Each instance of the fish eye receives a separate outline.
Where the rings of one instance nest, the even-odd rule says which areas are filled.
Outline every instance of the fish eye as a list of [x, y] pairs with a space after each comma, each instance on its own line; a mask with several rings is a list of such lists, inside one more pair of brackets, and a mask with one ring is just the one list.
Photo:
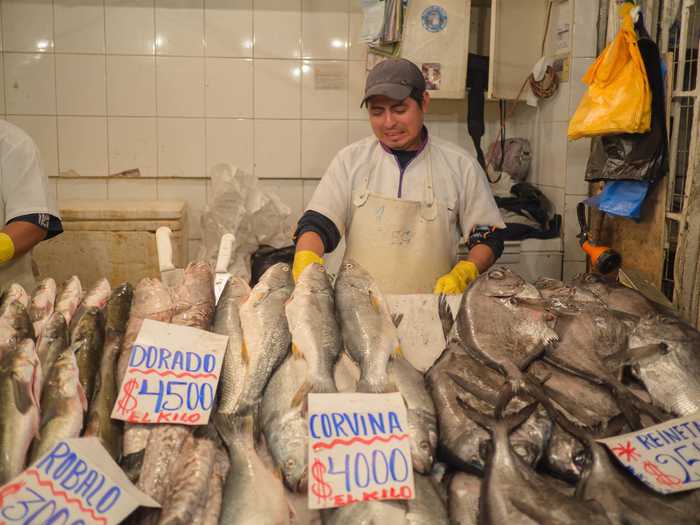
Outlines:
[[283, 265], [282, 267], [282, 271], [288, 272], [290, 269], [291, 268], [287, 265]]
[[488, 273], [489, 277], [490, 278], [498, 280], [501, 280], [505, 278], [505, 274], [500, 270], [494, 270]]
[[345, 269], [348, 270], [352, 270], [354, 267], [355, 266], [351, 263], [346, 263], [344, 266]]
[[295, 460], [291, 459], [286, 460], [286, 464], [287, 468], [291, 469], [295, 467], [296, 465], [296, 464]]

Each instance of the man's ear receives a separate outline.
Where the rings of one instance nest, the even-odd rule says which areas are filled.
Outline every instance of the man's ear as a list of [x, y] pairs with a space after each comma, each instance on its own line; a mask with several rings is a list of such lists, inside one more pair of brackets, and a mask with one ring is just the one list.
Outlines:
[[423, 94], [423, 99], [422, 101], [421, 108], [424, 113], [427, 112], [429, 105], [430, 101], [430, 97], [428, 92], [426, 89]]

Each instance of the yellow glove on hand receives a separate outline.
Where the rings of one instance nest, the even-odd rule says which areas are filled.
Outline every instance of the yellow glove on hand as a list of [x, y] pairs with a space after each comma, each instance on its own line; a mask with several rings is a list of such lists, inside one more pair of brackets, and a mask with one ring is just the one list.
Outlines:
[[324, 265], [324, 260], [314, 252], [307, 250], [296, 251], [294, 258], [292, 270], [292, 273], [295, 284], [296, 283], [304, 269], [308, 266], [313, 263]]
[[458, 262], [452, 270], [447, 274], [439, 278], [434, 289], [434, 294], [459, 294], [464, 292], [468, 285], [478, 277], [479, 273], [478, 269], [474, 263], [470, 261], [463, 260]]
[[0, 263], [6, 262], [12, 259], [15, 253], [15, 247], [13, 242], [10, 236], [3, 232], [0, 232]]

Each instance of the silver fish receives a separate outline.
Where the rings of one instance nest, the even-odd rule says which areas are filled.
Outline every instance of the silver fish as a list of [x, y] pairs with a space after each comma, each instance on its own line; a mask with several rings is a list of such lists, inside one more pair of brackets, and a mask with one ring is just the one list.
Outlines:
[[27, 456], [32, 440], [37, 434], [39, 429], [40, 365], [31, 339], [25, 339], [14, 349], [5, 354], [0, 361], [0, 398], [2, 404], [0, 408], [0, 485], [4, 484], [20, 473], [25, 468]]
[[586, 273], [578, 276], [567, 284], [571, 287], [592, 294], [605, 304], [611, 310], [618, 311], [639, 317], [656, 314], [658, 311], [654, 304], [636, 290], [627, 287], [617, 282], [611, 282], [601, 275], [593, 273]]
[[10, 296], [6, 296], [0, 305], [0, 324], [11, 328], [17, 340], [29, 338], [34, 339], [34, 331], [32, 322], [27, 309], [21, 301], [17, 300], [13, 300]]
[[80, 375], [80, 379], [88, 399], [92, 399], [97, 381], [104, 345], [104, 317], [102, 311], [97, 307], [89, 307], [74, 317], [70, 335], [72, 348], [76, 354]]
[[218, 445], [215, 454], [211, 481], [208, 487], [206, 499], [204, 503], [198, 510], [192, 522], [193, 525], [218, 525], [221, 513], [223, 501], [223, 486], [230, 470], [230, 465], [228, 455], [222, 445]]
[[14, 301], [18, 301], [26, 309], [28, 309], [30, 304], [30, 298], [28, 294], [24, 288], [20, 284], [16, 283], [12, 283], [5, 292], [3, 296], [3, 302], [10, 303]]
[[387, 524], [396, 525], [408, 525], [406, 503], [401, 501], [371, 501], [367, 502], [361, 502], [331, 510], [324, 510], [321, 512], [322, 518], [323, 525], [383, 525]]
[[451, 522], [455, 525], [478, 525], [479, 502], [479, 498], [482, 482], [481, 478], [458, 470], [452, 477], [449, 483], [449, 515]]
[[450, 521], [445, 503], [442, 499], [437, 488], [429, 477], [415, 474], [414, 477], [415, 495], [414, 499], [406, 501], [408, 511], [406, 515], [406, 522], [412, 525], [449, 525]]
[[391, 360], [388, 367], [388, 378], [396, 385], [404, 400], [407, 409], [408, 429], [410, 440], [413, 467], [418, 473], [425, 474], [429, 473], [434, 462], [438, 438], [437, 417], [434, 403], [426, 387], [423, 375], [417, 370], [402, 356]]
[[361, 375], [357, 388], [358, 392], [380, 393], [396, 391], [396, 386], [389, 379], [387, 369], [390, 358], [400, 354], [398, 334], [385, 298], [370, 274], [352, 260], [346, 259], [342, 264], [335, 286], [336, 307], [339, 314], [344, 344], [347, 352], [360, 366]]
[[84, 390], [79, 380], [79, 371], [75, 355], [72, 351], [66, 350], [57, 359], [49, 372], [41, 398], [41, 426], [39, 432], [39, 438], [34, 441], [30, 455], [30, 463], [34, 462], [50, 451], [60, 441], [65, 439], [79, 437], [83, 427], [84, 414], [87, 409], [88, 405]]
[[61, 291], [58, 293], [54, 307], [54, 311], [62, 313], [66, 320], [67, 325], [70, 325], [73, 317], [82, 299], [83, 292], [81, 282], [77, 276], [73, 276], [63, 283]]
[[33, 324], [34, 332], [37, 342], [39, 341], [43, 332], [45, 326], [54, 310], [54, 305], [56, 297], [57, 287], [55, 280], [51, 278], [46, 278], [39, 283], [32, 297], [29, 309], [29, 314]]
[[42, 337], [38, 340], [36, 348], [37, 353], [40, 360], [42, 372], [42, 387], [54, 363], [58, 357], [69, 345], [69, 336], [66, 322], [64, 316], [59, 312], [54, 312], [48, 320], [44, 328]]

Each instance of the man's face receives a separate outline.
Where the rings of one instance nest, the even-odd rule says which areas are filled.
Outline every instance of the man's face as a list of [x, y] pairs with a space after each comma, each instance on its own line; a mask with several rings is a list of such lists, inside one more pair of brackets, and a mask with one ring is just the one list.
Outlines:
[[420, 106], [413, 98], [409, 97], [399, 101], [380, 95], [372, 97], [368, 102], [369, 120], [375, 135], [380, 141], [391, 149], [400, 150], [413, 150], [418, 148], [420, 144], [424, 113], [428, 106], [428, 95], [426, 91], [423, 98], [423, 102]]

